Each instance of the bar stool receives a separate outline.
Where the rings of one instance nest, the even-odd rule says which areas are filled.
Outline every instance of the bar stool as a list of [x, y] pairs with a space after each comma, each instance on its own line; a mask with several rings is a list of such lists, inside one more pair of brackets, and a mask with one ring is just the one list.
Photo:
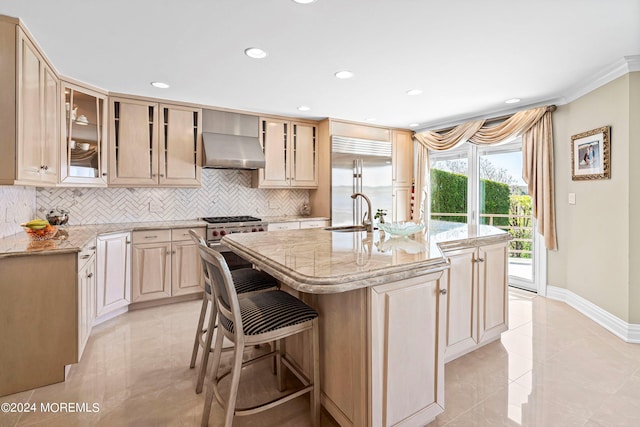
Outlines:
[[[190, 368], [194, 368], [196, 363], [197, 355], [199, 348], [203, 349], [202, 359], [200, 366], [196, 388], [196, 393], [201, 393], [207, 368], [209, 358], [209, 354], [213, 351], [211, 347], [213, 336], [213, 332], [216, 328], [217, 310], [215, 306], [215, 301], [213, 297], [210, 278], [207, 270], [204, 264], [202, 264], [204, 279], [204, 294], [191, 357]], [[278, 281], [274, 278], [266, 273], [252, 268], [244, 268], [231, 271], [238, 295], [278, 288]], [[193, 230], [189, 230], [191, 237], [197, 244], [207, 246], [205, 240]], [[207, 310], [211, 304], [209, 319], [206, 327], [204, 326]]]
[[[241, 416], [255, 414], [291, 400], [306, 393], [310, 393], [310, 407], [313, 426], [319, 427], [320, 417], [320, 381], [318, 313], [312, 308], [288, 293], [278, 290], [254, 293], [238, 299], [233, 277], [222, 255], [201, 243], [199, 247], [202, 260], [208, 271], [218, 312], [219, 324], [214, 350], [211, 380], [207, 390], [201, 425], [207, 427], [214, 395], [225, 410], [225, 427], [231, 427], [235, 415]], [[302, 388], [291, 392], [281, 397], [251, 408], [236, 408], [236, 403], [242, 367], [275, 355], [277, 360], [278, 389], [283, 392], [282, 364], [284, 364], [303, 384]], [[307, 331], [311, 331], [311, 350], [312, 379], [308, 378], [283, 354], [280, 339]], [[232, 367], [230, 371], [218, 376], [224, 337], [234, 344]], [[243, 362], [243, 351], [245, 347], [272, 342], [276, 340], [276, 350]], [[218, 389], [219, 381], [231, 374], [229, 397], [225, 402]]]

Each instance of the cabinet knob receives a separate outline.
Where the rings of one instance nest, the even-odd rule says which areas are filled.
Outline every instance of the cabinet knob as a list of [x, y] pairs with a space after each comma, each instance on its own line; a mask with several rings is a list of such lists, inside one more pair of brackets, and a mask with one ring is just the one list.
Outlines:
[[81, 256], [81, 259], [86, 259], [90, 258], [90, 255], [85, 255]]
[[92, 250], [96, 250], [96, 246], [92, 246], [88, 249]]
[[447, 294], [447, 290], [445, 289], [441, 289], [440, 292], [440, 294], [445, 295]]
[[106, 174], [108, 173], [104, 172], [103, 171], [102, 176], [106, 176], [105, 177], [108, 175]]
[[48, 166], [46, 165], [42, 168], [44, 168], [44, 170], [48, 170]]
[[166, 176], [163, 174], [158, 175], [161, 177], [162, 177]]
[[170, 255], [171, 253], [171, 251], [166, 251], [166, 255]]
[[484, 262], [484, 259], [483, 258], [479, 258], [475, 260], [475, 262], [480, 263]]
[[93, 277], [93, 273], [88, 273], [87, 276], [87, 278], [89, 278]]

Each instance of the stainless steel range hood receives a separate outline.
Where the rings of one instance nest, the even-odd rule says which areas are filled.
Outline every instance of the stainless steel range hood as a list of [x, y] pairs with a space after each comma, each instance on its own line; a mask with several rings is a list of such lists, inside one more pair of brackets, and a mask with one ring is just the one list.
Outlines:
[[265, 157], [258, 138], [259, 130], [259, 118], [255, 116], [212, 110], [203, 110], [203, 130], [204, 162], [203, 167], [208, 168], [241, 169], [256, 169], [265, 167]]

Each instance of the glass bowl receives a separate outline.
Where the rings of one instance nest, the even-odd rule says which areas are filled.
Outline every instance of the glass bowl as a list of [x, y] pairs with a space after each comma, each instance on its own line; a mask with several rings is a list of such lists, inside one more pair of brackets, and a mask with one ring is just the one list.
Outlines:
[[408, 236], [424, 229], [424, 224], [417, 224], [413, 222], [394, 222], [390, 223], [378, 223], [378, 228], [392, 235], [399, 236]]
[[25, 227], [25, 231], [31, 240], [36, 241], [49, 240], [53, 238], [56, 234], [58, 230], [55, 226], [50, 225], [42, 229], [32, 229]]

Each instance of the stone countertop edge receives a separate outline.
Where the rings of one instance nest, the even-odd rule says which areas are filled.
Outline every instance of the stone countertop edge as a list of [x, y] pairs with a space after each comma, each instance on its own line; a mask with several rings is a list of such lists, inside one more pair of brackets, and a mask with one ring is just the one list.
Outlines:
[[449, 262], [443, 257], [437, 257], [429, 260], [394, 266], [330, 278], [321, 278], [305, 275], [284, 267], [278, 263], [272, 262], [266, 257], [260, 255], [230, 240], [225, 240], [224, 244], [242, 257], [255, 264], [261, 269], [294, 289], [299, 291], [318, 294], [337, 293], [363, 288], [405, 279], [443, 270], [449, 269]]
[[[174, 229], [196, 227], [205, 227], [207, 223], [200, 220], [177, 220], [173, 221], [136, 222], [126, 223], [96, 224], [60, 227], [59, 230], [69, 234], [68, 239], [54, 239], [37, 242], [32, 242], [24, 232], [14, 234], [0, 239], [0, 258], [12, 256], [59, 254], [61, 253], [78, 252], [98, 235], [122, 232], [129, 232], [156, 229]], [[48, 247], [47, 242], [55, 243], [55, 248]]]

